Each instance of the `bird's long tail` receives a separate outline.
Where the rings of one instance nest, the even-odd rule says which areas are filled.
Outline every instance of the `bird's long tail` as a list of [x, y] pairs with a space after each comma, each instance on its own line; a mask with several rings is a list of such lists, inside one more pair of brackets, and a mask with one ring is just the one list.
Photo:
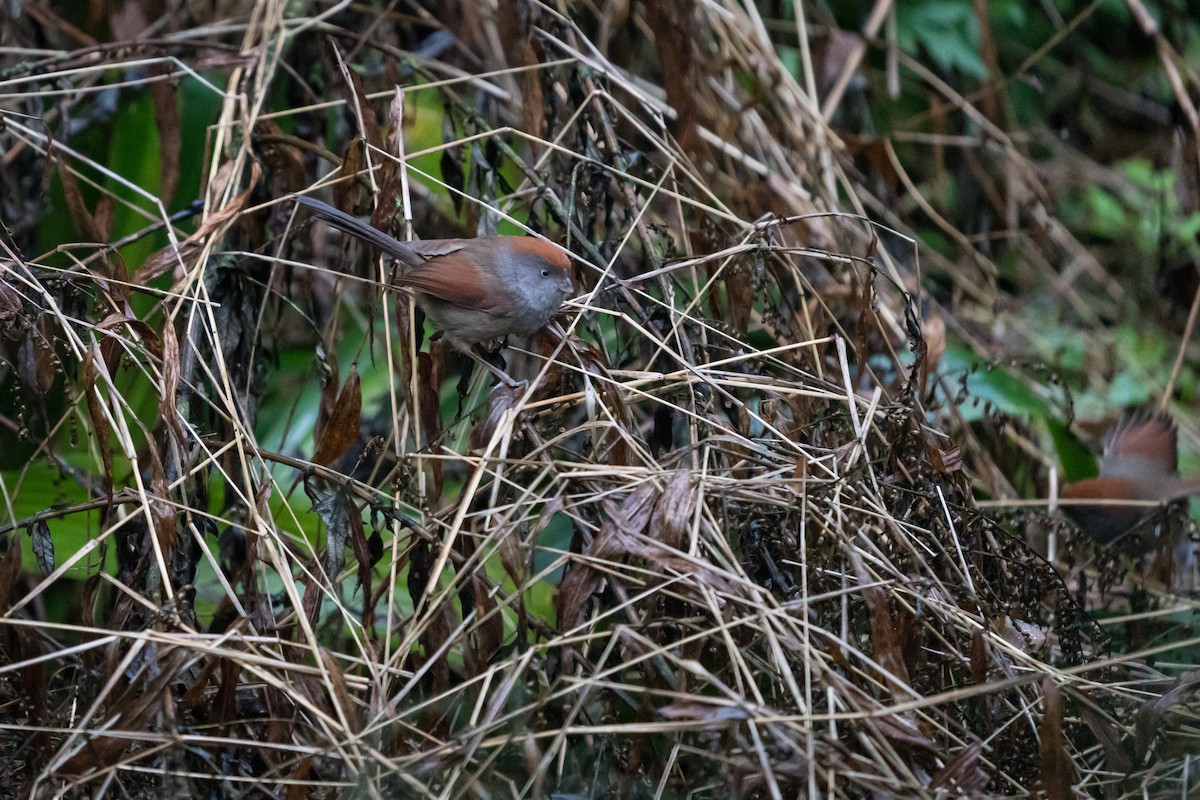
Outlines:
[[307, 196], [297, 196], [297, 202], [310, 210], [313, 214], [339, 229], [373, 245], [390, 256], [397, 259], [410, 266], [417, 266], [425, 260], [415, 251], [404, 243], [378, 230], [370, 225], [323, 202]]

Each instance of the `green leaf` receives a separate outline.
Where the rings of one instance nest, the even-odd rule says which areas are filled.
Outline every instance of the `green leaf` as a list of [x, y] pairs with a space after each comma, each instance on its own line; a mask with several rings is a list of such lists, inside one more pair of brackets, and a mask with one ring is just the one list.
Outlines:
[[1147, 403], [1150, 399], [1149, 389], [1146, 381], [1127, 371], [1116, 374], [1108, 392], [1108, 406], [1117, 408], [1141, 405]]
[[1047, 417], [1045, 421], [1053, 442], [1057, 458], [1062, 467], [1063, 480], [1069, 482], [1096, 475], [1098, 471], [1097, 459], [1090, 449], [1084, 444], [1060, 421], [1052, 417]]
[[1104, 189], [1096, 186], [1089, 186], [1085, 191], [1085, 200], [1089, 214], [1089, 223], [1092, 233], [1110, 238], [1121, 238], [1129, 231], [1129, 224], [1124, 206], [1117, 198]]
[[987, 77], [987, 69], [978, 55], [979, 45], [979, 26], [974, 10], [968, 2], [947, 2], [943, 0], [923, 0], [919, 2], [900, 4], [897, 9], [897, 38], [901, 48], [915, 55], [919, 45], [943, 70], [957, 70], [969, 77], [980, 79]]
[[942, 360], [942, 376], [950, 385], [954, 385], [965, 371], [968, 401], [959, 408], [965, 420], [972, 421], [983, 417], [987, 403], [1006, 414], [1030, 416], [1041, 419], [1049, 418], [1052, 414], [1045, 400], [1035, 392], [1032, 386], [1014, 377], [1001, 367], [984, 364], [969, 348], [949, 348]]

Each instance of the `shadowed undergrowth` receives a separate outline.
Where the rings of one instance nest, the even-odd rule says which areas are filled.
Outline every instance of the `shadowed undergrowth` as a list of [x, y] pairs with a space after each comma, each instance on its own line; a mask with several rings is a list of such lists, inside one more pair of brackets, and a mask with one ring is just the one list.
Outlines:
[[[948, 332], [995, 356], [971, 321], [1004, 294], [990, 252], [964, 232], [958, 262], [916, 246], [894, 197], [909, 180], [890, 142], [846, 147], [772, 45], [759, 17], [735, 2], [647, 2], [622, 17], [502, 0], [496, 12], [463, 7], [281, 18], [275, 5], [236, 3], [220, 17], [143, 19], [134, 4], [106, 21], [118, 46], [100, 46], [48, 11], [16, 32], [28, 47], [53, 31], [56, 49], [3, 63], [5, 227], [0, 264], [5, 497], [14, 511], [0, 522], [0, 795], [51, 796], [54, 792], [282, 796], [837, 796], [1070, 796], [1070, 785], [1109, 796], [1180, 788], [1172, 720], [1193, 679], [1152, 663], [1162, 639], [1127, 642], [1130, 657], [1108, 662], [1110, 640], [1089, 616], [1088, 571], [1056, 570], [1023, 541], [1031, 528], [1062, 535], [1065, 525], [1037, 511], [993, 521], [975, 507], [973, 488], [1004, 495], [999, 413], [972, 429], [951, 401], [968, 387], [941, 367]], [[426, 328], [407, 295], [386, 288], [393, 266], [294, 209], [296, 192], [320, 197], [401, 237], [437, 238], [529, 230], [570, 250], [580, 291], [547, 330], [502, 352], [524, 388], [490, 387]], [[1086, 248], [1030, 205], [1022, 246], [1037, 265]], [[968, 104], [1015, 183], [1036, 180], [1030, 156]], [[884, 181], [860, 172], [866, 163], [889, 164]], [[907, 62], [915, 81], [937, 77]]]

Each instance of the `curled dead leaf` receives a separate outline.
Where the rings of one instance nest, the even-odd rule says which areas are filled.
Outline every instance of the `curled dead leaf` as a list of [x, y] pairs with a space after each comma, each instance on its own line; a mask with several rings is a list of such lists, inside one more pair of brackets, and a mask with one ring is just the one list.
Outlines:
[[326, 422], [317, 433], [317, 442], [313, 458], [314, 463], [328, 465], [346, 453], [359, 439], [361, 425], [362, 395], [360, 377], [356, 369], [352, 368], [351, 372], [337, 397]]

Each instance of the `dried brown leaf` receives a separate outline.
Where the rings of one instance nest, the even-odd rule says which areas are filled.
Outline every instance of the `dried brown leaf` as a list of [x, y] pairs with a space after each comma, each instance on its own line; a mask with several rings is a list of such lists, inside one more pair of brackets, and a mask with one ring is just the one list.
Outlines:
[[17, 373], [23, 383], [40, 399], [44, 399], [53, 387], [60, 363], [53, 346], [53, 333], [49, 314], [41, 314], [31, 328], [26, 333], [18, 348], [17, 357]]
[[944, 789], [952, 791], [952, 796], [965, 797], [976, 797], [981, 796], [990, 780], [988, 774], [980, 768], [979, 763], [982, 750], [982, 743], [976, 740], [960, 751], [932, 776], [929, 787], [933, 789]]
[[107, 496], [111, 499], [113, 493], [114, 479], [113, 467], [114, 463], [109, 423], [104, 411], [103, 403], [98, 393], [102, 390], [97, 381], [99, 370], [106, 369], [98, 345], [93, 345], [84, 356], [82, 386], [92, 425], [92, 432], [95, 436], [104, 469], [103, 478]]
[[7, 536], [0, 536], [0, 544], [5, 545], [0, 558], [0, 614], [6, 614], [14, 587], [21, 574], [22, 556], [20, 538], [14, 534]]
[[[147, 450], [149, 457], [151, 473], [151, 485], [150, 510], [154, 520], [154, 534], [157, 538], [162, 551], [170, 554], [175, 547], [178, 522], [178, 511], [176, 506], [169, 502], [170, 491], [164, 466], [155, 439], [152, 437], [147, 440]], [[180, 576], [172, 575], [171, 579], [178, 582]], [[178, 566], [187, 568], [183, 563]]]
[[360, 378], [356, 368], [353, 367], [330, 412], [328, 420], [319, 430], [313, 461], [318, 464], [329, 465], [344, 454], [348, 449], [359, 441], [361, 425], [362, 396]]
[[[356, 593], [360, 588], [364, 599], [362, 621], [364, 629], [370, 632], [374, 630], [374, 606], [369, 600], [372, 596], [372, 568], [382, 556], [382, 542], [377, 531], [373, 532], [372, 540], [368, 541], [360, 514], [356, 513], [351, 520], [350, 543], [356, 560], [357, 580]], [[376, 554], [372, 552], [372, 541], [378, 540], [380, 553]]]
[[1073, 800], [1074, 795], [1072, 788], [1076, 775], [1074, 766], [1065, 746], [1062, 727], [1064, 715], [1064, 704], [1061, 690], [1050, 675], [1042, 680], [1043, 712], [1039, 727], [1040, 785], [1048, 800]]
[[339, 179], [333, 184], [332, 189], [333, 200], [336, 207], [349, 213], [353, 213], [358, 189], [357, 179], [363, 165], [363, 139], [355, 137], [347, 144], [343, 151], [342, 162], [338, 170]]
[[100, 350], [109, 374], [117, 374], [125, 349], [118, 337], [123, 333], [123, 329], [127, 328], [138, 337], [143, 345], [151, 355], [161, 359], [163, 355], [162, 345], [157, 332], [144, 322], [129, 315], [128, 311], [123, 310], [109, 314], [94, 326], [97, 330], [114, 332], [115, 336], [105, 336], [100, 338]]
[[922, 396], [928, 391], [928, 380], [931, 375], [936, 375], [946, 348], [946, 327], [943, 318], [936, 314], [928, 314], [921, 322], [921, 334], [925, 349], [920, 372], [920, 384]]
[[743, 335], [748, 332], [750, 317], [754, 302], [754, 292], [752, 282], [752, 276], [748, 264], [736, 263], [725, 272], [725, 278], [724, 282], [728, 298], [730, 314], [734, 328]]
[[496, 18], [502, 53], [506, 56], [511, 67], [523, 68], [518, 71], [520, 86], [519, 107], [521, 111], [524, 131], [532, 138], [540, 137], [542, 132], [542, 110], [544, 106], [544, 97], [537, 68], [538, 61], [531, 17], [536, 5], [513, 0], [499, 0], [498, 13]]
[[[71, 220], [78, 234], [95, 243], [104, 243], [101, 230], [97, 225], [94, 217], [87, 207], [74, 172], [69, 168], [66, 162], [66, 154], [55, 151], [57, 168], [64, 195], [64, 199]], [[105, 277], [112, 277], [106, 273]]]
[[386, 142], [387, 152], [396, 157], [383, 160], [380, 170], [379, 197], [379, 216], [381, 225], [390, 225], [403, 192], [399, 165], [404, 155], [404, 141], [405, 94], [397, 85], [388, 112], [389, 130]]
[[[154, 80], [147, 84], [154, 109], [159, 138], [160, 178], [158, 195], [164, 207], [169, 207], [172, 203], [179, 179], [179, 169], [182, 144], [182, 131], [178, 107], [178, 92], [176, 83], [167, 80]], [[160, 77], [168, 74], [169, 67], [163, 63], [150, 66], [151, 75]]]
[[859, 62], [852, 60], [859, 49], [863, 47], [862, 36], [858, 33], [831, 27], [824, 35], [813, 35], [812, 48], [812, 57], [815, 69], [818, 93], [822, 96], [827, 95], [848, 67], [852, 67]]
[[495, 585], [477, 570], [471, 577], [473, 602], [476, 620], [468, 640], [466, 660], [472, 675], [479, 675], [483, 673], [503, 644], [504, 625], [502, 617], [497, 611], [497, 603], [492, 591]]
[[[91, 628], [95, 626], [95, 617], [96, 603], [101, 583], [101, 576], [98, 572], [91, 575], [84, 581], [81, 593], [81, 623], [86, 628]], [[0, 606], [0, 615], [5, 611]], [[5, 596], [0, 593], [0, 597]]]
[[[308, 621], [310, 626], [315, 626], [318, 621], [321, 604], [324, 595], [315, 576], [305, 571], [298, 579], [302, 592], [301, 612]], [[292, 634], [297, 632], [298, 625], [292, 625]]]
[[703, 80], [707, 70], [695, 52], [695, 38], [688, 32], [694, 24], [694, 0], [663, 0], [646, 5], [647, 21], [654, 34], [660, 69], [669, 104], [676, 111], [675, 134], [683, 151], [691, 152], [701, 143], [696, 129], [700, 122], [699, 100], [704, 94]]
[[1193, 670], [1180, 675], [1172, 685], [1170, 689], [1159, 696], [1144, 702], [1139, 708], [1136, 716], [1134, 732], [1134, 750], [1136, 763], [1141, 763], [1146, 757], [1155, 738], [1164, 726], [1164, 720], [1171, 708], [1185, 700], [1200, 687], [1200, 670]]
[[349, 722], [353, 731], [358, 729], [358, 717], [357, 708], [351, 697], [344, 671], [334, 654], [325, 647], [318, 648], [322, 664], [329, 681], [333, 699]]
[[979, 685], [986, 684], [988, 668], [988, 657], [985, 637], [980, 629], [976, 629], [972, 635], [969, 654], [970, 662], [970, 673], [972, 681]]
[[103, 194], [97, 202], [94, 215], [96, 226], [101, 235], [101, 242], [111, 242], [112, 228], [114, 223], [116, 206], [111, 194]]
[[308, 783], [312, 770], [314, 756], [307, 756], [300, 759], [288, 775], [287, 787], [285, 800], [309, 800], [311, 787]]
[[[285, 196], [298, 192], [305, 186], [306, 180], [303, 159], [297, 147], [288, 143], [284, 132], [273, 119], [258, 119], [254, 129], [254, 141], [263, 160], [267, 165], [267, 173], [270, 184], [270, 192], [272, 196]], [[337, 190], [342, 187], [340, 183], [334, 185], [335, 195]], [[279, 207], [287, 209], [286, 204]]]
[[149, 256], [132, 279], [135, 284], [144, 285], [175, 267], [179, 267], [184, 271], [189, 270], [205, 248], [209, 238], [220, 228], [240, 213], [250, 199], [253, 189], [261, 175], [261, 167], [254, 162], [248, 187], [225, 206], [207, 217], [194, 233], [177, 246], [172, 244]]
[[896, 699], [909, 697], [910, 678], [904, 656], [904, 644], [900, 638], [899, 631], [889, 607], [887, 593], [875, 581], [867, 570], [862, 558], [856, 549], [849, 549], [849, 556], [860, 585], [860, 591], [868, 609], [871, 633], [871, 642], [875, 659], [884, 671], [881, 677], [888, 685]]
[[[610, 500], [603, 501], [609, 519], [588, 547], [587, 554], [591, 559], [602, 561], [614, 561], [637, 544], [630, 541], [631, 536], [645, 528], [656, 499], [657, 491], [652, 482], [647, 481], [642, 484], [619, 506]], [[570, 565], [561, 584], [557, 599], [559, 631], [565, 632], [576, 626], [585, 603], [601, 583], [601, 574], [585, 561], [576, 561]]]
[[691, 473], [686, 470], [677, 470], [666, 484], [649, 521], [649, 537], [667, 547], [678, 550], [683, 548], [686, 533], [692, 518]]
[[21, 294], [4, 276], [8, 267], [6, 263], [0, 271], [0, 326], [4, 326], [5, 333], [11, 335], [16, 329], [24, 304]]
[[1121, 737], [1117, 727], [1087, 704], [1082, 704], [1080, 710], [1080, 716], [1101, 745], [1104, 752], [1106, 767], [1114, 773], [1124, 775], [1129, 773], [1133, 767], [1133, 761], [1121, 743]]
[[178, 409], [177, 399], [181, 375], [179, 343], [175, 333], [173, 322], [169, 319], [163, 324], [162, 353], [162, 376], [160, 402], [160, 418], [172, 436], [176, 447], [181, 454], [188, 451], [188, 439], [183, 420]]

